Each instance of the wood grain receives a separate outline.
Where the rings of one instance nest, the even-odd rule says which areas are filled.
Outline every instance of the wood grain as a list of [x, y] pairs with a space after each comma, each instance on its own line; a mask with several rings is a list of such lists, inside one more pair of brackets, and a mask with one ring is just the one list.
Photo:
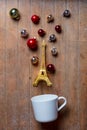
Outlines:
[[[14, 0], [16, 1], [8, 0], [0, 0], [0, 60], [0, 130], [60, 130], [86, 130], [87, 128], [87, 69], [87, 10], [87, 0], [27, 0]], [[67, 98], [67, 106], [59, 113], [59, 117], [56, 121], [49, 123], [40, 123], [36, 122], [33, 113], [30, 99], [33, 96], [45, 93], [51, 93], [64, 96]], [[54, 64], [56, 68], [56, 74], [47, 74], [54, 85], [51, 87], [47, 87], [45, 83], [40, 83], [37, 87], [33, 87], [32, 84], [38, 73], [40, 69], [41, 57], [41, 44], [43, 39], [47, 42], [46, 53], [46, 65], [50, 63]], [[34, 52], [30, 51], [26, 44], [27, 40], [20, 37], [20, 32], [22, 28], [26, 29], [29, 33], [29, 38], [36, 37], [38, 41], [38, 50]], [[21, 18], [19, 21], [13, 21], [9, 15], [9, 10], [14, 7], [18, 8], [20, 12]], [[40, 22], [38, 25], [34, 25], [31, 21], [31, 17], [34, 13], [40, 16]], [[33, 66], [31, 63], [31, 59], [33, 55], [39, 56], [39, 63], [37, 67]], [[57, 38], [57, 43], [49, 43], [48, 40], [50, 34], [54, 33]], [[39, 37], [37, 32], [39, 28], [43, 28], [46, 32], [46, 36], [43, 38]], [[63, 12], [65, 9], [69, 9], [71, 13], [71, 17], [67, 19], [63, 17]], [[58, 57], [53, 57], [50, 51], [54, 45], [58, 50]], [[62, 28], [62, 33], [60, 34], [56, 33], [54, 28], [56, 24], [60, 24]], [[54, 22], [47, 24], [47, 16], [51, 13], [54, 17]]]

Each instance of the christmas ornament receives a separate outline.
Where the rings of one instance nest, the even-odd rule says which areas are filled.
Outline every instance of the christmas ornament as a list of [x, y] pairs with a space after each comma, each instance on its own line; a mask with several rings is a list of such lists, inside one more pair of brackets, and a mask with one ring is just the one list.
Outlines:
[[60, 25], [56, 25], [55, 28], [56, 32], [61, 33], [62, 30]]
[[38, 24], [40, 20], [40, 17], [36, 15], [33, 15], [31, 18], [31, 19], [34, 24]]
[[39, 58], [37, 56], [33, 56], [31, 59], [31, 63], [34, 65], [38, 65]]
[[50, 14], [51, 15], [47, 16], [47, 22], [49, 23], [54, 21], [54, 17]]
[[51, 52], [53, 56], [57, 56], [58, 52], [56, 47], [53, 47], [51, 50]]
[[49, 41], [51, 42], [55, 42], [56, 41], [56, 37], [55, 34], [51, 34], [49, 37]]
[[32, 39], [28, 39], [27, 44], [28, 47], [32, 50], [37, 50], [37, 46], [38, 47], [36, 38], [30, 38]]
[[72, 15], [71, 14], [69, 10], [65, 10], [63, 14], [63, 16], [68, 18]]
[[36, 78], [33, 84], [34, 87], [37, 87], [39, 82], [42, 81], [46, 82], [47, 86], [52, 86], [52, 84], [47, 75], [45, 63], [45, 51], [46, 45], [44, 41], [43, 40], [42, 47], [42, 60], [40, 70], [37, 77]]
[[12, 8], [9, 13], [12, 19], [17, 20], [19, 20], [20, 19], [20, 15], [18, 9], [14, 8]]
[[43, 29], [39, 29], [38, 32], [39, 36], [43, 37], [45, 35], [45, 31]]
[[24, 29], [22, 29], [21, 32], [21, 37], [26, 38], [28, 37], [28, 32]]
[[46, 68], [47, 68], [47, 71], [51, 73], [55, 73], [55, 68], [53, 64], [48, 64]]

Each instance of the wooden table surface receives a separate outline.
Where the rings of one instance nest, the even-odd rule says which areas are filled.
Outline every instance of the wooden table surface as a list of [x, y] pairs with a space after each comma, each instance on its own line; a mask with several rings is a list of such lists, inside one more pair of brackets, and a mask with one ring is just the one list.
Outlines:
[[[0, 130], [87, 130], [87, 0], [0, 0]], [[65, 96], [67, 99], [67, 106], [59, 113], [59, 117], [56, 121], [49, 123], [42, 124], [35, 121], [32, 109], [30, 98], [36, 95], [43, 94], [46, 93], [51, 93], [56, 94], [60, 96]], [[38, 87], [33, 87], [32, 84], [35, 78], [38, 73], [40, 68], [41, 58], [40, 53], [41, 55], [41, 43], [43, 39], [47, 42], [46, 55], [46, 64], [51, 63], [55, 65], [56, 69], [56, 74], [47, 74], [54, 85], [51, 87], [47, 87], [45, 83], [40, 83]], [[39, 47], [37, 51], [33, 52], [29, 50], [26, 44], [27, 40], [20, 37], [20, 31], [24, 27], [29, 33], [29, 38], [33, 37], [37, 37]], [[18, 21], [13, 21], [9, 15], [9, 10], [14, 7], [18, 8], [22, 18]], [[41, 19], [39, 25], [34, 25], [31, 21], [31, 16], [35, 14], [39, 15]], [[30, 59], [33, 55], [37, 55], [40, 59], [38, 67], [33, 66]], [[53, 33], [57, 36], [57, 43], [49, 43], [48, 40], [49, 35]], [[37, 33], [38, 28], [42, 28], [46, 31], [46, 35], [44, 38], [40, 38]], [[52, 57], [50, 50], [54, 45], [58, 50], [58, 57]], [[71, 18], [64, 18], [62, 15], [65, 9], [69, 9], [71, 13]], [[56, 33], [54, 28], [56, 24], [60, 24], [62, 27], [62, 33], [60, 34]], [[51, 13], [54, 17], [54, 23], [47, 24], [47, 16]]]

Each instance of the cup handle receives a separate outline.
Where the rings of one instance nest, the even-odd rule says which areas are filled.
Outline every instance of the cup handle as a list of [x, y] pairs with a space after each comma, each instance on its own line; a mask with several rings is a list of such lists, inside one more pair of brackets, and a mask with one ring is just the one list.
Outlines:
[[64, 103], [58, 108], [58, 112], [66, 105], [67, 101], [65, 97], [61, 96], [62, 97], [58, 97], [58, 101], [59, 100], [63, 99], [64, 101]]

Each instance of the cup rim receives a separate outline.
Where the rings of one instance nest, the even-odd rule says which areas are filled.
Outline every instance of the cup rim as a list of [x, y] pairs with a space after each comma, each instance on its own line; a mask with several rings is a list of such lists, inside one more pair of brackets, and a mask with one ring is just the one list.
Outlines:
[[[31, 101], [36, 102], [42, 102], [51, 101], [58, 98], [58, 95], [54, 94], [40, 94], [42, 95], [37, 95], [32, 97], [31, 100]], [[41, 99], [43, 96], [43, 100]], [[50, 100], [49, 98], [50, 96]]]

